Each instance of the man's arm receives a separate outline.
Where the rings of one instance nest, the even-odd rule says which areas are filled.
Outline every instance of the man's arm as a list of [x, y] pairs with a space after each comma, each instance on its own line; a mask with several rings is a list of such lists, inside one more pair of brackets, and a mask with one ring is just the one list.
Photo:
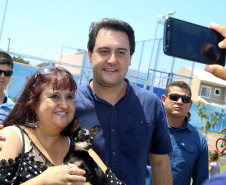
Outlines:
[[149, 154], [151, 164], [152, 180], [152, 184], [155, 185], [172, 185], [172, 175], [170, 163], [169, 159], [168, 154], [160, 155], [158, 155], [150, 153]]
[[217, 131], [220, 133], [224, 131], [225, 129], [226, 131], [226, 127], [222, 129], [223, 130]]

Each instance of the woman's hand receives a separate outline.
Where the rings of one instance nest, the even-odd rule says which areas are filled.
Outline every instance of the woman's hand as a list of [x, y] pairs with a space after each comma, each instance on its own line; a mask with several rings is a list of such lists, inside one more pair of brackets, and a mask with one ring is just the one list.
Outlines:
[[34, 184], [53, 185], [85, 185], [86, 179], [83, 175], [85, 174], [85, 171], [80, 169], [75, 165], [71, 164], [67, 164], [69, 165], [56, 166], [50, 167], [45, 171], [41, 174], [36, 177], [25, 182], [23, 185]]

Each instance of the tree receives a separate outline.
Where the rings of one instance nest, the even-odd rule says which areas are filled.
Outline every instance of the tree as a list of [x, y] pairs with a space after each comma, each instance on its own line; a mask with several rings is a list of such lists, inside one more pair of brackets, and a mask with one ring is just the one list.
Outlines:
[[14, 55], [13, 57], [13, 61], [20, 63], [29, 64], [29, 61], [25, 61], [22, 57], [21, 59], [21, 56], [15, 57]]
[[201, 118], [201, 123], [202, 125], [204, 119], [205, 121], [205, 125], [200, 129], [203, 129], [205, 133], [205, 137], [207, 133], [207, 130], [212, 127], [213, 128], [215, 127], [216, 123], [220, 122], [221, 114], [223, 114], [224, 110], [222, 108], [222, 113], [215, 112], [214, 114], [212, 111], [212, 107], [211, 107], [206, 110], [206, 107], [204, 101], [200, 100], [199, 100], [197, 104], [198, 110], [197, 112], [198, 114]]

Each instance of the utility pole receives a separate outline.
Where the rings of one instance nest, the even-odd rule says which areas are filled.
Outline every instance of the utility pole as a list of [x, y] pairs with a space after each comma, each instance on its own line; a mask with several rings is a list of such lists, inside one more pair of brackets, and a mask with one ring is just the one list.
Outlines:
[[0, 39], [0, 45], [1, 43], [1, 38], [4, 24], [5, 17], [7, 6], [8, 0], [6, 0], [5, 8], [3, 16], [2, 26], [1, 26]]

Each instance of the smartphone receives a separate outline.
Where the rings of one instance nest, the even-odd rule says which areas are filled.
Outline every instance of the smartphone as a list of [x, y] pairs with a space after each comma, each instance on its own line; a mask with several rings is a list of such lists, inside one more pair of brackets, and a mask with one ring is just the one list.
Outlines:
[[220, 34], [214, 30], [209, 28], [198, 25], [181, 20], [170, 17], [168, 17], [165, 22], [164, 29], [163, 49], [165, 54], [171, 56], [189, 60], [196, 62], [199, 62], [205, 64], [217, 64], [225, 66], [226, 54], [225, 49], [220, 49], [217, 44], [225, 38]]

